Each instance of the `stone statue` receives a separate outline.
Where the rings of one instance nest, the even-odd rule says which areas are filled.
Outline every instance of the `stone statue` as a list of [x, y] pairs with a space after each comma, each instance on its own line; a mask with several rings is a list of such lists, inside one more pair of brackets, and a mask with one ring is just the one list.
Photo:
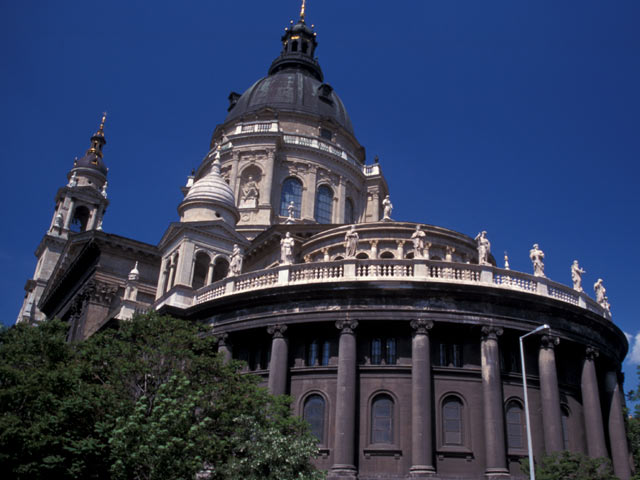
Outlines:
[[534, 276], [545, 277], [544, 270], [544, 262], [543, 264], [544, 254], [540, 249], [538, 244], [534, 244], [532, 249], [530, 251], [530, 258], [533, 264]]
[[583, 292], [583, 289], [581, 285], [582, 277], [583, 274], [586, 273], [584, 269], [580, 268], [577, 260], [574, 260], [571, 266], [571, 277], [573, 284], [573, 289], [579, 292]]
[[389, 195], [386, 195], [386, 196], [383, 201], [382, 204], [384, 208], [383, 215], [383, 220], [390, 221], [391, 219], [391, 215], [393, 207], [392, 203], [391, 203]]
[[482, 230], [475, 238], [477, 243], [478, 257], [478, 265], [489, 265], [488, 257], [490, 253], [490, 243], [486, 236], [487, 232]]
[[241, 202], [240, 207], [251, 208], [256, 208], [258, 204], [259, 195], [258, 184], [254, 179], [252, 175], [249, 175], [246, 182], [242, 188], [241, 197]]
[[354, 258], [356, 255], [357, 246], [359, 238], [358, 234], [355, 230], [355, 225], [352, 225], [350, 230], [345, 234], [345, 258]]
[[68, 187], [76, 187], [78, 183], [77, 175], [78, 174], [74, 171], [71, 176], [68, 185]]
[[102, 217], [99, 221], [96, 229], [99, 231], [102, 231], [103, 229], [103, 220]]
[[236, 276], [241, 274], [243, 259], [243, 255], [240, 248], [237, 244], [234, 244], [233, 249], [230, 260], [228, 276]]
[[509, 260], [506, 250], [504, 253], [504, 269], [506, 270], [510, 270]]
[[608, 311], [609, 307], [608, 298], [606, 294], [606, 289], [603, 284], [603, 279], [599, 278], [594, 285], [594, 289], [596, 296], [596, 301]]
[[281, 241], [281, 265], [287, 265], [292, 264], [294, 260], [294, 250], [295, 240], [291, 236], [290, 232], [287, 232], [285, 237]]
[[104, 198], [107, 198], [107, 189], [108, 183], [109, 182], [105, 181], [104, 185], [103, 185], [101, 193]]
[[55, 227], [62, 229], [64, 224], [64, 218], [63, 214], [59, 212], [55, 217], [54, 223]]
[[421, 230], [421, 226], [416, 224], [416, 231], [412, 234], [411, 238], [413, 243], [414, 251], [414, 258], [424, 258], [425, 240], [426, 236], [425, 232]]
[[285, 223], [288, 224], [293, 224], [295, 220], [295, 206], [293, 201], [290, 201], [289, 205], [287, 207], [288, 216]]

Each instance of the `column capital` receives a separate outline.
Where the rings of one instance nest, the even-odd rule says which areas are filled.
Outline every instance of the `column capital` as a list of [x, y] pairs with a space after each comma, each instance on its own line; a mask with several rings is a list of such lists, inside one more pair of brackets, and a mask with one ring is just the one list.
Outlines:
[[560, 342], [560, 338], [556, 336], [552, 335], [542, 335], [540, 339], [540, 348], [543, 349], [554, 349]]
[[592, 346], [588, 346], [585, 350], [585, 359], [593, 361], [599, 356], [599, 350]]
[[503, 335], [503, 329], [499, 327], [491, 326], [483, 326], [481, 330], [482, 336], [482, 341], [491, 340], [497, 340], [499, 336]]
[[345, 320], [337, 320], [335, 324], [337, 329], [341, 330], [340, 334], [353, 334], [358, 325], [358, 320], [351, 320], [347, 319]]
[[428, 335], [428, 331], [433, 328], [434, 323], [430, 320], [424, 319], [415, 319], [410, 322], [410, 327], [414, 330], [414, 334], [421, 334]]
[[224, 347], [229, 345], [229, 334], [227, 333], [219, 333], [214, 335], [216, 336], [218, 343], [218, 347]]
[[272, 325], [267, 326], [267, 332], [275, 338], [284, 338], [284, 334], [287, 329], [287, 326], [283, 324], [276, 324]]

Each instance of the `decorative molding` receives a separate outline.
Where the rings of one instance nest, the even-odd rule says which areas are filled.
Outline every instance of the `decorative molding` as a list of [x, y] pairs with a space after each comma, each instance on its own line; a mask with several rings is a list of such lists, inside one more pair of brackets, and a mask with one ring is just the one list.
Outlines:
[[540, 339], [540, 345], [542, 349], [553, 349], [560, 343], [560, 339], [558, 336], [550, 335], [543, 335]]
[[342, 334], [353, 334], [358, 325], [358, 321], [356, 320], [344, 319], [346, 320], [337, 320], [335, 324], [336, 328], [340, 329]]
[[283, 324], [275, 324], [267, 327], [267, 332], [275, 338], [284, 338], [284, 334], [287, 330], [287, 326]]
[[592, 346], [588, 346], [585, 350], [585, 358], [586, 360], [595, 361], [595, 360], [599, 355], [600, 354], [599, 350]]
[[483, 326], [481, 331], [482, 333], [482, 341], [493, 340], [497, 341], [498, 337], [503, 334], [503, 329], [499, 327], [491, 326]]

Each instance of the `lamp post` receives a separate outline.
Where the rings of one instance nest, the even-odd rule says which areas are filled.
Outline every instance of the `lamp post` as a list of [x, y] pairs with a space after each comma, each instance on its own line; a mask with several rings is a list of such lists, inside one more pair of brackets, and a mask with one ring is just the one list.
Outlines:
[[543, 330], [550, 330], [550, 327], [547, 323], [529, 332], [524, 335], [519, 337], [520, 352], [522, 369], [522, 375], [524, 395], [526, 423], [528, 451], [529, 458], [530, 480], [535, 480], [535, 468], [533, 455], [531, 434], [530, 425], [530, 419], [528, 401], [526, 374], [525, 361], [523, 343], [523, 339], [529, 336], [537, 333]]

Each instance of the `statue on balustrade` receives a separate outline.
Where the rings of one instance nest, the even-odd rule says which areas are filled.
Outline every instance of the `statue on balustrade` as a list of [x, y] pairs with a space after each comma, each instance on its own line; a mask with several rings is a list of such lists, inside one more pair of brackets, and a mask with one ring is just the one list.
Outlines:
[[350, 230], [345, 234], [345, 258], [354, 258], [356, 255], [357, 248], [359, 237], [358, 233], [355, 230], [355, 225], [352, 225]]
[[281, 241], [281, 265], [291, 265], [294, 261], [294, 250], [295, 240], [291, 236], [290, 232], [287, 232], [285, 237]]
[[606, 294], [606, 289], [603, 284], [603, 279], [599, 278], [594, 285], [594, 289], [596, 296], [596, 300], [598, 304], [599, 304], [609, 312], [610, 310], [610, 305], [608, 301], [608, 298]]
[[544, 255], [543, 251], [539, 249], [539, 245], [535, 243], [530, 251], [530, 258], [533, 264], [534, 276], [545, 277], [544, 270], [544, 265], [543, 258], [544, 260]]
[[234, 244], [233, 249], [230, 260], [228, 276], [236, 276], [241, 274], [243, 261], [243, 255], [240, 248], [237, 244]]
[[412, 234], [411, 238], [413, 243], [414, 251], [414, 258], [424, 258], [425, 240], [426, 236], [425, 232], [421, 230], [421, 226], [416, 224], [416, 231]]
[[583, 292], [583, 289], [581, 285], [582, 279], [582, 275], [587, 272], [578, 265], [578, 260], [574, 260], [571, 266], [571, 277], [573, 284], [573, 289], [579, 292]]
[[482, 230], [475, 238], [476, 243], [477, 241], [478, 259], [478, 265], [490, 265], [488, 259], [490, 252], [490, 243], [486, 236], [487, 232]]
[[390, 221], [391, 219], [391, 215], [393, 208], [389, 195], [386, 195], [386, 196], [383, 201], [382, 204], [384, 208], [383, 213], [383, 220]]

